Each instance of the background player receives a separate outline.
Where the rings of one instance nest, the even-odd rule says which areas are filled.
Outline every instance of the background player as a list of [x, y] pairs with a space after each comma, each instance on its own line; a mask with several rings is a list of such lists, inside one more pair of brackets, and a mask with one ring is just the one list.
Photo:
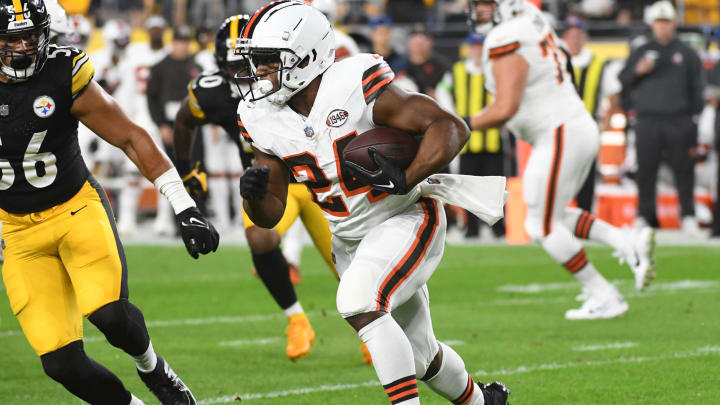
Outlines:
[[531, 144], [533, 149], [523, 177], [523, 194], [529, 209], [525, 226], [531, 238], [541, 243], [544, 249], [582, 284], [588, 295], [581, 308], [567, 311], [565, 315], [567, 319], [590, 319], [615, 317], [625, 312], [628, 306], [616, 288], [605, 279], [588, 260], [584, 249], [578, 238], [597, 240], [615, 248], [622, 259], [627, 260], [635, 276], [636, 288], [642, 291], [654, 277], [653, 245], [655, 233], [646, 227], [628, 234], [582, 210], [567, 207], [585, 180], [599, 149], [598, 127], [578, 96], [566, 67], [566, 55], [557, 47], [558, 39], [552, 28], [536, 8], [523, 0], [475, 0], [470, 3], [470, 12], [476, 31], [487, 34], [484, 52], [485, 85], [495, 96], [494, 102], [470, 120], [472, 129], [479, 130], [506, 125], [515, 135]]
[[173, 205], [186, 247], [193, 257], [213, 251], [218, 247], [218, 236], [211, 224], [204, 219], [183, 187], [177, 172], [144, 130], [130, 121], [111, 97], [93, 80], [94, 68], [87, 54], [74, 48], [48, 45], [50, 17], [42, 0], [0, 0], [0, 103], [8, 107], [1, 117], [0, 150], [0, 222], [4, 222], [3, 235], [6, 259], [1, 271], [11, 307], [29, 343], [40, 357], [45, 373], [76, 396], [92, 404], [142, 404], [123, 385], [115, 375], [85, 354], [82, 339], [82, 315], [96, 326], [113, 346], [121, 348], [135, 360], [139, 376], [163, 404], [196, 404], [192, 394], [164, 360], [154, 352], [141, 310], [128, 301], [127, 267], [110, 206], [102, 188], [89, 173], [80, 154], [77, 138], [78, 119], [109, 142], [123, 150]]
[[[234, 55], [234, 48], [241, 29], [249, 19], [248, 15], [235, 15], [225, 20], [216, 34], [215, 55], [219, 70], [212, 72], [204, 72], [191, 82], [188, 88], [188, 95], [183, 102], [177, 115], [174, 130], [174, 138], [179, 170], [188, 189], [195, 195], [202, 195], [207, 186], [198, 165], [192, 166], [189, 160], [190, 153], [196, 128], [207, 123], [219, 125], [226, 131], [238, 147], [243, 167], [250, 167], [253, 156], [251, 146], [241, 139], [236, 113], [239, 97], [238, 88], [231, 84], [230, 80], [236, 73], [247, 76], [247, 64], [243, 57]], [[288, 318], [286, 355], [293, 361], [310, 353], [311, 346], [314, 342], [315, 334], [298, 299], [290, 279], [288, 263], [280, 250], [280, 239], [299, 216], [308, 229], [315, 244], [330, 268], [336, 274], [331, 256], [330, 235], [327, 222], [323, 217], [321, 210], [312, 202], [310, 194], [304, 185], [299, 183], [290, 185], [290, 201], [284, 217], [274, 229], [265, 229], [257, 226], [243, 213], [245, 233], [257, 273], [276, 302], [281, 307]]]
[[[252, 141], [257, 163], [241, 177], [241, 188], [247, 213], [258, 225], [269, 228], [278, 223], [287, 209], [289, 174], [306, 183], [331, 225], [333, 236], [333, 253], [341, 278], [337, 294], [337, 310], [355, 329], [370, 351], [377, 374], [393, 404], [419, 404], [417, 377], [445, 398], [463, 404], [506, 404], [508, 392], [502, 384], [478, 385], [472, 381], [460, 356], [450, 347], [437, 342], [432, 329], [426, 283], [442, 257], [445, 231], [445, 214], [435, 199], [423, 197], [416, 185], [446, 165], [460, 150], [470, 133], [460, 118], [444, 110], [427, 96], [407, 93], [391, 83], [394, 74], [379, 55], [362, 54], [334, 63], [334, 37], [330, 24], [320, 12], [300, 2], [279, 0], [257, 11], [242, 31], [247, 48], [240, 48], [252, 63], [250, 80], [255, 81], [238, 108], [240, 130]], [[424, 135], [417, 156], [406, 171], [401, 171], [379, 154], [374, 155], [380, 169], [370, 174], [358, 167], [350, 173], [341, 159], [343, 144], [376, 125], [384, 125]], [[342, 125], [333, 126], [326, 116], [337, 108], [345, 112]]]

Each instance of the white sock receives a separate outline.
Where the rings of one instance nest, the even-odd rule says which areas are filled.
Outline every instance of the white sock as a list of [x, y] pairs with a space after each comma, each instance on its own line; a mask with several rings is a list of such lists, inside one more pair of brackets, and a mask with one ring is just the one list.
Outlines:
[[129, 405], [145, 405], [143, 401], [142, 401], [132, 394], [131, 395], [131, 399]]
[[591, 291], [591, 293], [603, 293], [609, 290], [611, 287], [610, 283], [597, 271], [593, 264], [588, 262], [583, 268], [573, 274], [574, 276], [583, 286]]
[[625, 237], [622, 230], [604, 221], [597, 218], [591, 214], [578, 208], [566, 208], [563, 221], [576, 237], [600, 242], [617, 250], [621, 251], [626, 248], [625, 243]]
[[297, 301], [289, 307], [283, 310], [283, 311], [288, 318], [292, 315], [302, 313], [304, 312], [302, 307], [299, 301]]
[[393, 404], [420, 405], [417, 388], [416, 372], [411, 344], [401, 328], [390, 315], [384, 315], [361, 329], [358, 333], [361, 339], [367, 346], [373, 360], [373, 364], [380, 381]]
[[472, 379], [466, 370], [464, 362], [460, 356], [451, 348], [441, 342], [437, 342], [442, 349], [443, 357], [441, 366], [437, 374], [430, 379], [424, 382], [434, 391], [444, 398], [450, 400], [453, 404], [466, 405], [484, 405], [484, 398], [479, 387]]
[[302, 221], [295, 221], [295, 223], [291, 226], [283, 237], [282, 246], [283, 254], [288, 262], [299, 267], [301, 260], [303, 232], [304, 232]]
[[144, 353], [139, 356], [132, 356], [136, 364], [137, 369], [144, 373], [148, 373], [154, 370], [156, 366], [157, 362], [157, 356], [154, 350], [151, 342], [149, 342], [148, 348]]
[[222, 229], [229, 229], [230, 225], [229, 192], [229, 182], [227, 178], [224, 174], [211, 174], [208, 181], [209, 197], [215, 220], [215, 224]]

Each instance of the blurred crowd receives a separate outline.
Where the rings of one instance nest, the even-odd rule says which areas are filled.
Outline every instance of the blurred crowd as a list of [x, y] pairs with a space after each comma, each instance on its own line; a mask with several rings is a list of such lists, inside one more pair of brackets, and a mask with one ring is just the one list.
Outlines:
[[[678, 224], [689, 236], [701, 236], [709, 226], [714, 236], [720, 236], [720, 213], [711, 213], [718, 188], [716, 110], [720, 96], [720, 69], [715, 27], [709, 24], [717, 18], [718, 1], [679, 1], [657, 8], [653, 1], [581, 0], [575, 1], [542, 1], [542, 6], [571, 54], [577, 89], [608, 140], [620, 133], [624, 149], [620, 162], [599, 162], [577, 198], [578, 206], [597, 213], [597, 188], [607, 184], [639, 190], [638, 222], [665, 227], [654, 206], [658, 191], [677, 190], [679, 203]], [[266, 2], [261, 0], [59, 0], [68, 12], [71, 28], [62, 41], [85, 48], [93, 32], [102, 32], [102, 47], [91, 55], [96, 67], [96, 80], [126, 108], [131, 117], [156, 134], [156, 140], [172, 153], [172, 125], [177, 107], [187, 93], [186, 84], [200, 71], [214, 68], [213, 48], [214, 30], [229, 14], [251, 13]], [[483, 87], [482, 54], [484, 37], [467, 31], [466, 1], [404, 0], [316, 0], [311, 3], [323, 11], [352, 44], [350, 53], [371, 52], [383, 55], [397, 75], [396, 83], [407, 89], [429, 95], [467, 120], [493, 100]], [[236, 184], [241, 172], [233, 146], [219, 127], [205, 126], [195, 149], [210, 175], [210, 200], [208, 208], [221, 229], [241, 231], [240, 203]], [[109, 179], [104, 184], [115, 190], [119, 229], [124, 234], [136, 234], [139, 219], [156, 214], [139, 202], [145, 185], [121, 154], [115, 154], [89, 133], [82, 134], [85, 151], [96, 175]], [[505, 128], [473, 132], [469, 143], [448, 170], [467, 174], [516, 176], [521, 169], [516, 141]], [[658, 89], [638, 88], [639, 76], [656, 77], [668, 66], [691, 64], [690, 82], [678, 82], [677, 94], [660, 91], [655, 99], [663, 107], [647, 106], [647, 96]], [[504, 239], [505, 223], [483, 231], [478, 220], [462, 210], [448, 210], [455, 239]], [[593, 52], [591, 43], [599, 38], [628, 44], [630, 59]], [[175, 233], [171, 212], [160, 201], [153, 230], [162, 235]], [[685, 125], [668, 131], [662, 120], [669, 113], [673, 125], [683, 120]], [[131, 42], [136, 33], [148, 41]], [[661, 88], [666, 80], [675, 80], [667, 74], [660, 79]], [[658, 24], [665, 23], [666, 34], [659, 33]], [[697, 202], [697, 193], [711, 197]], [[695, 10], [705, 10], [700, 21]], [[667, 98], [685, 101], [673, 104]]]

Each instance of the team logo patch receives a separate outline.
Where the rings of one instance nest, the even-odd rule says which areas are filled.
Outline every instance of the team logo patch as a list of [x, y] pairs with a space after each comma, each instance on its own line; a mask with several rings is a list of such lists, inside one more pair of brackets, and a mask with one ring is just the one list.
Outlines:
[[50, 96], [44, 95], [36, 98], [33, 104], [33, 109], [36, 115], [41, 118], [47, 118], [53, 114], [56, 108], [54, 100]]
[[332, 127], [339, 127], [343, 125], [347, 121], [349, 114], [346, 110], [336, 109], [331, 111], [326, 120], [326, 125]]
[[4, 105], [0, 105], [0, 116], [2, 116], [4, 117], [9, 115], [9, 106], [6, 104], [2, 104]]
[[683, 61], [683, 57], [682, 53], [678, 52], [677, 52], [672, 56], [672, 60], [674, 64], [678, 65], [682, 63]]

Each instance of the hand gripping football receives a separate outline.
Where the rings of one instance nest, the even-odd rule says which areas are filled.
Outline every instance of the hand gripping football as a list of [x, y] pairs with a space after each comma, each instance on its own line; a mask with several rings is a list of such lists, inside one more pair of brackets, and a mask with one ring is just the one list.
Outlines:
[[343, 159], [350, 161], [368, 170], [372, 171], [377, 170], [377, 165], [368, 152], [368, 148], [373, 147], [381, 154], [390, 160], [400, 169], [406, 169], [410, 164], [416, 155], [418, 147], [418, 143], [410, 134], [398, 129], [386, 127], [377, 127], [363, 133], [351, 140], [343, 150]]

